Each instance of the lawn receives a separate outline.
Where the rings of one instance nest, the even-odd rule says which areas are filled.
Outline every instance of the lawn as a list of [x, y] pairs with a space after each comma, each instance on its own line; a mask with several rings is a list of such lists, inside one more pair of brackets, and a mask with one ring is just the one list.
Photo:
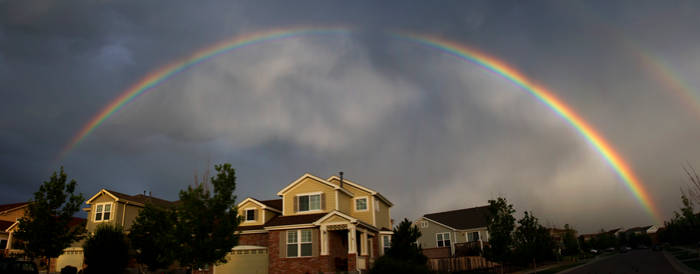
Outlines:
[[700, 271], [700, 260], [694, 260], [690, 261], [682, 262], [685, 264], [689, 267], [693, 269], [698, 270]]

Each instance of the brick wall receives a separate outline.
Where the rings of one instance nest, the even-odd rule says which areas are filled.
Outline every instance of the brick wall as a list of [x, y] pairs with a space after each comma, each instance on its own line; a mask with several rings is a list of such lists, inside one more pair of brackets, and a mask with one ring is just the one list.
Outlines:
[[[280, 247], [280, 238], [285, 236], [286, 230], [269, 231], [269, 271], [270, 274], [283, 273], [287, 274], [296, 273], [314, 273], [332, 271], [329, 256], [322, 256], [298, 258], [280, 258], [280, 248], [286, 248], [284, 246]], [[319, 250], [316, 252], [320, 252], [320, 243], [317, 246]], [[314, 230], [314, 233], [318, 233], [318, 230]]]
[[264, 246], [268, 246], [269, 244], [269, 234], [267, 233], [257, 233], [255, 234], [243, 234], [239, 236], [239, 241], [238, 245], [245, 245]]

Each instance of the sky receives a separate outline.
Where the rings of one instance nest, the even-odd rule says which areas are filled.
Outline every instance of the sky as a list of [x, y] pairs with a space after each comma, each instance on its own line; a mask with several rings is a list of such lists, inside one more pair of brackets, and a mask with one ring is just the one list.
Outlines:
[[[217, 163], [231, 163], [237, 171], [237, 198], [275, 199], [278, 191], [307, 172], [326, 178], [344, 170], [345, 177], [380, 192], [395, 204], [390, 213], [395, 220], [414, 219], [427, 213], [485, 205], [490, 198], [506, 197], [520, 214], [529, 210], [546, 226], [570, 224], [581, 232], [657, 224], [606, 160], [571, 124], [522, 88], [483, 67], [438, 50], [391, 36], [400, 31], [440, 37], [481, 51], [513, 67], [530, 80], [552, 92], [601, 134], [633, 170], [663, 219], [669, 219], [680, 206], [680, 189], [689, 183], [682, 167], [700, 168], [700, 37], [698, 33], [700, 2], [694, 1], [373, 1], [24, 1], [0, 1], [0, 203], [24, 202], [62, 165], [69, 177], [78, 181], [78, 190], [88, 198], [104, 188], [130, 194], [149, 192], [154, 196], [176, 201], [179, 189], [184, 189]], [[65, 154], [60, 153], [93, 116], [150, 72], [218, 42], [251, 33], [296, 27], [342, 27], [346, 32], [331, 34], [310, 34], [256, 44], [222, 54], [179, 73], [121, 108]]]

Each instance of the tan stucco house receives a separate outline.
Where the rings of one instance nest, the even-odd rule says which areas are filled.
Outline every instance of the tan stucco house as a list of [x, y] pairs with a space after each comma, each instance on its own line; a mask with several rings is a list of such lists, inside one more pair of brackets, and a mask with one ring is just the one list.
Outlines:
[[123, 227], [127, 233], [140, 211], [144, 208], [146, 203], [150, 203], [156, 206], [163, 207], [172, 207], [177, 203], [161, 199], [144, 194], [131, 195], [120, 193], [112, 190], [102, 189], [85, 202], [90, 207], [82, 208], [88, 214], [86, 227], [87, 233], [93, 233], [98, 225], [103, 224], [117, 225]]
[[340, 177], [334, 176], [325, 179], [309, 174], [305, 174], [288, 184], [277, 193], [280, 199], [266, 200], [247, 198], [238, 204], [239, 215], [244, 218], [239, 227], [240, 235], [239, 244], [228, 257], [228, 263], [214, 267], [214, 273], [307, 273], [367, 270], [375, 258], [384, 253], [384, 248], [388, 248], [390, 243], [392, 222], [390, 216], [390, 209], [393, 204], [384, 196], [376, 191], [352, 181], [342, 178], [342, 172]]
[[488, 240], [487, 219], [489, 214], [487, 205], [478, 207], [455, 210], [426, 214], [414, 221], [414, 223], [419, 229], [422, 235], [417, 242], [422, 246], [424, 254], [430, 258], [436, 258], [454, 256], [456, 249], [456, 245], [462, 246], [471, 245], [476, 246], [481, 249]]

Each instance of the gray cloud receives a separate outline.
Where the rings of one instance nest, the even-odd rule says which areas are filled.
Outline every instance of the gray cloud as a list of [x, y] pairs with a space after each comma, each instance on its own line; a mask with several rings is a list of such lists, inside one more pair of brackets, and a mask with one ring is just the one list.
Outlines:
[[[87, 196], [104, 187], [132, 194], [147, 190], [170, 200], [207, 167], [207, 163], [231, 162], [239, 172], [238, 195], [274, 199], [274, 193], [306, 171], [327, 177], [343, 169], [348, 177], [380, 191], [395, 202], [393, 218], [414, 218], [430, 212], [485, 204], [487, 200], [503, 194], [521, 211], [531, 210], [549, 225], [570, 223], [584, 231], [653, 222], [602, 156], [568, 123], [534, 97], [502, 77], [438, 51], [384, 35], [387, 30], [399, 29], [436, 35], [462, 42], [502, 59], [547, 88], [572, 107], [613, 145], [639, 176], [666, 218], [678, 207], [679, 187], [685, 183], [681, 164], [699, 166], [697, 113], [684, 107], [684, 101], [646, 68], [626, 42], [661, 59], [698, 94], [699, 53], [694, 29], [698, 4], [690, 1], [667, 7], [657, 2], [541, 2], [524, 4], [515, 2], [376, 3], [342, 3], [326, 1], [305, 1], [286, 4], [249, 2], [133, 1], [73, 2], [18, 1], [0, 3], [0, 39], [0, 117], [0, 172], [3, 176], [0, 201], [12, 202], [25, 199], [62, 163]], [[193, 67], [138, 98], [106, 121], [59, 164], [53, 161], [64, 145], [97, 111], [150, 71], [205, 46], [239, 34], [289, 25], [345, 25], [359, 29], [356, 34], [299, 37], [240, 49]]]

